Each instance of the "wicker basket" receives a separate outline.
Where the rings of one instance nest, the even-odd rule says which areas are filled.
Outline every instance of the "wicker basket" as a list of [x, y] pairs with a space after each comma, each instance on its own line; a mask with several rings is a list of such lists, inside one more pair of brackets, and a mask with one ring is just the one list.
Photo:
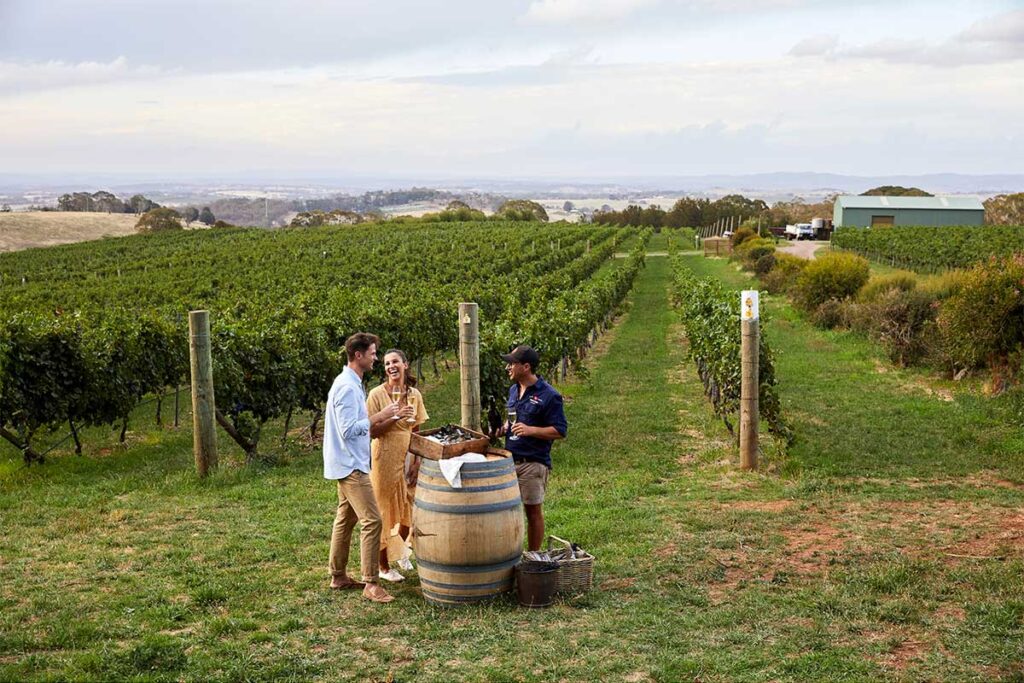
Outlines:
[[[556, 592], [564, 594], [575, 594], [585, 592], [593, 586], [594, 556], [580, 549], [573, 552], [571, 543], [552, 534], [548, 539], [548, 551], [554, 561], [558, 563], [559, 567], [556, 573], [555, 584]], [[552, 548], [553, 541], [564, 547]]]

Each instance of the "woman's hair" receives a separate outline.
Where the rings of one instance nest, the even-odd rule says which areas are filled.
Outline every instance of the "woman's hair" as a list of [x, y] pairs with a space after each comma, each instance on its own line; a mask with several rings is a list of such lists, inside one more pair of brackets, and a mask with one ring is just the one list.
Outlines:
[[[405, 374], [405, 385], [408, 389], [416, 386], [418, 381], [416, 377], [411, 372], [411, 368], [407, 368]], [[393, 347], [385, 352], [384, 357], [393, 353], [399, 355], [405, 364], [409, 366], [409, 362], [407, 356], [404, 351]]]

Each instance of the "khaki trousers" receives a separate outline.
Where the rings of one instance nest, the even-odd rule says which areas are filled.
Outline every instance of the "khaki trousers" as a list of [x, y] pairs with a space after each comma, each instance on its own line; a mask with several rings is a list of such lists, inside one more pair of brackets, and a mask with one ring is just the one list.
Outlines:
[[337, 481], [339, 503], [332, 533], [329, 561], [330, 574], [335, 577], [346, 575], [352, 531], [357, 521], [361, 524], [360, 551], [362, 581], [368, 583], [378, 583], [380, 538], [382, 530], [381, 518], [374, 495], [369, 475], [355, 469], [350, 475]]

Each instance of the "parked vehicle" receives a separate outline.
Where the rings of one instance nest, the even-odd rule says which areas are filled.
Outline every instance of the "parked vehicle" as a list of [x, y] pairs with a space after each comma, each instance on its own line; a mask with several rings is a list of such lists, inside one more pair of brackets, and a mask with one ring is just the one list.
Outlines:
[[814, 239], [814, 230], [811, 223], [788, 224], [785, 229], [785, 235], [787, 239], [791, 240], [810, 239]]

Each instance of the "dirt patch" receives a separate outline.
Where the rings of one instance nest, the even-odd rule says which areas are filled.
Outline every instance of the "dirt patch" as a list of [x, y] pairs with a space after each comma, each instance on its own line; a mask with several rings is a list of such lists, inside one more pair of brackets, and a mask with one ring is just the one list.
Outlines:
[[654, 680], [646, 672], [636, 671], [624, 676], [623, 680], [629, 683], [640, 683]]
[[934, 612], [935, 619], [941, 621], [960, 622], [964, 621], [967, 612], [961, 607], [957, 605], [943, 605]]
[[945, 557], [952, 561], [959, 559], [999, 559], [1011, 557], [1018, 558], [1024, 557], [1024, 513], [1019, 512], [1012, 514], [1000, 515], [995, 518], [980, 522], [980, 526], [971, 526], [974, 530], [970, 538], [952, 544], [943, 548]]
[[776, 500], [774, 501], [734, 501], [721, 504], [719, 507], [727, 510], [737, 510], [778, 513], [790, 509], [793, 505], [793, 501], [787, 500]]
[[676, 543], [669, 543], [653, 552], [655, 556], [662, 559], [672, 558], [678, 549]]
[[626, 577], [622, 578], [618, 578], [608, 579], [600, 583], [600, 588], [603, 590], [622, 590], [630, 588], [635, 585], [637, 579], [634, 577]]
[[846, 549], [848, 536], [831, 524], [823, 523], [796, 529], [790, 529], [783, 532], [786, 542], [784, 553], [791, 569], [799, 573], [809, 573], [821, 571]]
[[919, 659], [929, 649], [926, 642], [919, 640], [904, 640], [888, 653], [881, 658], [881, 663], [887, 667], [899, 670], [903, 670], [912, 662]]
[[788, 413], [796, 423], [806, 424], [821, 427], [828, 427], [829, 423], [823, 419], [813, 414], [802, 411], [790, 410]]

